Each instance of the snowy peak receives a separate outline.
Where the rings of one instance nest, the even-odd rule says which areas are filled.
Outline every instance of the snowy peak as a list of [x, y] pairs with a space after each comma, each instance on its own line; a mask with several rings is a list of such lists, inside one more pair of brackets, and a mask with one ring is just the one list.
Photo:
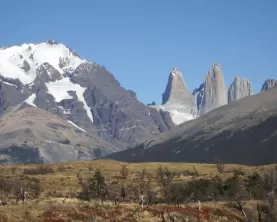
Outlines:
[[234, 101], [238, 100], [247, 96], [250, 96], [254, 94], [253, 88], [251, 82], [246, 78], [241, 79], [239, 76], [236, 76], [236, 77], [233, 82], [229, 88], [228, 93], [228, 101], [229, 103]]
[[163, 104], [167, 103], [187, 101], [188, 97], [191, 97], [191, 93], [189, 91], [188, 87], [187, 87], [182, 74], [177, 68], [173, 68], [169, 76], [167, 85], [164, 93], [163, 94]]
[[86, 60], [82, 60], [77, 54], [63, 44], [59, 44], [52, 40], [47, 40], [49, 41], [37, 44], [25, 44], [13, 46], [5, 48], [0, 48], [0, 74], [8, 78], [14, 79], [18, 78], [23, 84], [28, 84], [35, 80], [36, 74], [36, 69], [41, 65], [45, 63], [49, 64], [58, 71], [62, 74], [68, 71], [74, 71], [81, 63], [86, 62]]

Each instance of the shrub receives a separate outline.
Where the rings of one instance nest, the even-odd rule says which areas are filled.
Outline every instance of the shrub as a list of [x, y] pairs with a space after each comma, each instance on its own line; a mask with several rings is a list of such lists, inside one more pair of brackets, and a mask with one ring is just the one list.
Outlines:
[[46, 166], [48, 165], [44, 166], [39, 166], [35, 168], [28, 168], [24, 169], [23, 174], [34, 175], [45, 174], [49, 174], [54, 173], [54, 169], [50, 166]]
[[129, 170], [127, 166], [128, 165], [124, 165], [121, 167], [120, 174], [122, 179], [126, 180], [128, 176]]

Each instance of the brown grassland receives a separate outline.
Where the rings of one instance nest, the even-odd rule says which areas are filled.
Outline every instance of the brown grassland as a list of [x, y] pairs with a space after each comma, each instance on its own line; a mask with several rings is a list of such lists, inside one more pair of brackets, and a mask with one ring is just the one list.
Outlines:
[[[231, 165], [180, 163], [124, 163], [111, 160], [98, 160], [94, 161], [75, 162], [43, 165], [0, 165], [0, 172], [0, 207], [0, 222], [17, 221], [46, 221], [50, 222], [81, 221], [186, 221], [259, 221], [259, 213], [256, 205], [262, 201], [258, 198], [252, 197], [236, 199], [237, 195], [231, 195], [227, 198], [206, 198], [209, 194], [204, 191], [195, 198], [193, 189], [190, 194], [184, 191], [174, 194], [174, 184], [180, 185], [201, 180], [205, 181], [224, 180], [233, 177], [234, 172], [238, 172], [239, 177], [243, 179], [255, 173], [261, 174], [276, 167], [272, 166], [253, 166]], [[79, 197], [82, 189], [86, 190], [85, 185], [81, 186], [80, 181], [85, 184], [86, 178], [92, 178], [98, 168], [101, 173], [100, 181], [104, 177], [105, 190], [97, 196], [90, 196], [89, 200]], [[20, 192], [16, 192], [10, 186], [22, 188], [27, 192], [23, 202]], [[159, 169], [169, 173], [165, 173], [165, 179], [159, 180]], [[39, 167], [45, 167], [45, 172]], [[10, 187], [6, 189], [5, 185]], [[235, 192], [239, 193], [239, 189]]]

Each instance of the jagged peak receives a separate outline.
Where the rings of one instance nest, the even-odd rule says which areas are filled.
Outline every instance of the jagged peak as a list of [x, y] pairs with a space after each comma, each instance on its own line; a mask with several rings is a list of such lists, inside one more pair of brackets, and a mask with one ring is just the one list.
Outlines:
[[243, 82], [250, 83], [251, 84], [250, 80], [246, 77], [241, 78], [241, 77], [237, 75], [234, 80], [233, 83], [237, 81], [242, 81]]
[[217, 63], [216, 63], [212, 65], [212, 68], [219, 69], [223, 68], [221, 66], [221, 64]]
[[47, 40], [46, 43], [50, 45], [58, 45], [58, 43], [54, 40]]
[[216, 63], [212, 65], [212, 67], [208, 72], [206, 76], [206, 79], [209, 78], [207, 79], [211, 78], [215, 78], [222, 77], [223, 79], [223, 74], [221, 65], [218, 63]]
[[177, 68], [173, 68], [170, 74], [172, 76], [177, 76], [183, 78], [181, 71]]
[[265, 80], [265, 81], [262, 86], [261, 92], [266, 91], [272, 88], [277, 86], [277, 80], [275, 79], [269, 79]]
[[168, 102], [178, 102], [176, 101], [183, 102], [185, 101], [192, 96], [185, 82], [182, 74], [180, 70], [174, 67], [170, 73], [165, 91], [163, 94], [163, 100], [162, 98], [163, 103], [161, 104], [164, 104]]
[[24, 84], [28, 84], [35, 80], [36, 74], [36, 69], [41, 65], [45, 63], [49, 63], [53, 67], [62, 74], [69, 72], [73, 72], [79, 65], [87, 61], [80, 58], [78, 54], [63, 44], [57, 42], [53, 40], [47, 40], [46, 42], [36, 43], [25, 43], [20, 45], [16, 45], [4, 48], [1, 48], [0, 53], [0, 72], [7, 77], [15, 79], [17, 78]]

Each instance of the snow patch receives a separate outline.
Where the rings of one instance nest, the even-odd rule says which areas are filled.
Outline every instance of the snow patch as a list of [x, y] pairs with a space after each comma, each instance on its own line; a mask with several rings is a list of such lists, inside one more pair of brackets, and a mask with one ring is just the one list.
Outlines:
[[184, 104], [170, 103], [172, 104], [159, 105], [149, 106], [155, 108], [158, 110], [168, 111], [172, 120], [175, 125], [179, 125], [185, 122], [196, 118], [197, 114], [198, 113], [194, 113], [194, 112], [191, 108]]
[[68, 120], [68, 122], [80, 130], [86, 133], [87, 133], [87, 131], [81, 128], [71, 121]]
[[69, 78], [63, 78], [63, 79], [53, 82], [46, 83], [46, 87], [48, 88], [48, 92], [52, 95], [53, 95], [57, 103], [65, 99], [72, 99], [73, 97], [68, 94], [68, 91], [75, 91], [78, 98], [78, 100], [82, 102], [85, 110], [86, 110], [87, 114], [87, 115], [91, 120], [93, 123], [93, 117], [89, 107], [88, 106], [84, 98], [84, 95], [83, 95], [86, 89], [86, 88], [80, 86], [80, 85], [72, 83]]
[[14, 84], [12, 84], [1, 80], [1, 82], [7, 85], [13, 86], [14, 87], [18, 87]]
[[170, 111], [170, 115], [171, 117], [173, 122], [177, 125], [178, 125], [185, 122], [196, 118], [193, 117], [193, 115], [187, 113], [183, 113], [176, 110], [172, 110]]
[[[74, 70], [82, 63], [87, 61], [83, 60], [76, 56], [72, 51], [62, 44], [58, 44], [50, 45], [46, 43], [41, 43], [39, 44], [25, 44], [18, 46], [14, 46], [6, 48], [0, 48], [0, 74], [6, 77], [14, 79], [18, 79], [24, 84], [28, 84], [34, 81], [36, 74], [36, 69], [41, 65], [46, 62], [47, 62], [62, 74], [66, 71], [70, 70]], [[24, 67], [24, 63], [28, 63], [30, 69], [26, 72], [20, 67]], [[63, 64], [61, 69], [60, 66], [61, 60]]]
[[32, 95], [28, 97], [25, 101], [27, 103], [32, 106], [37, 107], [34, 103], [34, 101], [36, 98], [36, 94], [32, 94]]

